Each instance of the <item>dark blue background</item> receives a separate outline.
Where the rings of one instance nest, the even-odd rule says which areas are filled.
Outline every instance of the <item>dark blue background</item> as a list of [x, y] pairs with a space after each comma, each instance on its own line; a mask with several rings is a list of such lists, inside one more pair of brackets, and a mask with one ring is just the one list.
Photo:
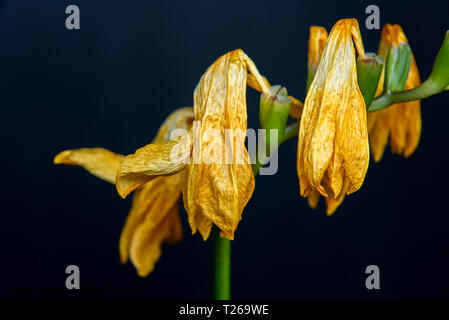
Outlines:
[[[377, 51], [380, 31], [365, 29], [365, 6], [376, 3], [380, 8], [381, 23], [401, 23], [409, 39], [423, 78], [427, 77], [448, 25], [449, 5], [447, 1], [422, 1], [421, 5], [406, 1], [388, 1], [344, 3], [333, 1], [24, 1], [13, 0], [0, 3], [0, 88], [2, 155], [1, 169], [0, 298], [113, 298], [117, 299], [180, 298], [212, 298], [212, 253], [210, 241], [204, 243], [198, 234], [191, 237], [184, 209], [181, 213], [186, 236], [182, 243], [166, 248], [153, 273], [144, 279], [138, 277], [132, 265], [119, 265], [118, 240], [131, 200], [121, 200], [114, 187], [77, 168], [52, 165], [53, 156], [63, 149], [101, 146], [116, 152], [127, 154], [150, 142], [166, 115], [178, 107], [192, 104], [193, 91], [202, 73], [220, 54], [241, 47], [273, 84], [284, 84], [294, 96], [304, 99], [308, 31], [309, 25], [322, 25], [330, 29], [339, 18], [358, 17], [366, 51]], [[296, 168], [296, 138], [282, 146], [279, 156], [279, 172], [274, 176], [257, 177], [255, 193], [245, 210], [233, 244], [233, 297], [243, 299], [309, 299], [448, 298], [449, 245], [447, 195], [448, 174], [446, 152], [448, 137], [449, 91], [422, 102], [423, 128], [420, 146], [411, 158], [406, 159], [386, 153], [380, 164], [371, 163], [362, 189], [346, 199], [334, 216], [326, 217], [323, 202], [317, 211], [309, 209], [304, 199], [300, 198]], [[370, 264], [379, 265], [381, 272], [381, 291], [365, 290], [365, 267]], [[65, 266], [77, 264], [81, 271], [81, 291], [65, 290]], [[79, 5], [81, 12], [81, 30], [67, 30], [65, 8], [71, 4]], [[257, 128], [258, 94], [248, 89], [248, 127]]]

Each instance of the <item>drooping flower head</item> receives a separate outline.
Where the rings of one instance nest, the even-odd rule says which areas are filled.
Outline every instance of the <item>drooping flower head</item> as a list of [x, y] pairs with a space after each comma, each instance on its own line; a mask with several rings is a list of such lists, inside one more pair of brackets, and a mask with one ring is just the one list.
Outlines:
[[314, 190], [326, 197], [330, 196], [337, 200], [343, 194], [349, 194], [359, 189], [363, 182], [369, 164], [369, 152], [365, 103], [357, 83], [356, 56], [354, 44], [359, 55], [365, 54], [357, 19], [342, 19], [335, 24], [330, 34], [322, 55], [317, 71], [308, 91], [300, 124], [298, 147], [298, 158], [297, 167], [300, 184], [300, 192], [302, 196], [307, 196]]
[[[171, 244], [180, 241], [183, 235], [179, 213], [179, 203], [182, 186], [182, 172], [167, 176], [160, 176], [146, 183], [139, 185], [133, 196], [132, 206], [121, 234], [119, 247], [121, 263], [125, 263], [130, 259], [141, 277], [148, 275], [153, 269], [162, 252], [161, 247], [163, 243]], [[125, 157], [102, 148], [84, 148], [73, 150], [67, 150], [60, 153], [54, 159], [54, 164], [64, 164], [80, 166], [84, 168], [94, 175], [115, 185], [117, 173]], [[193, 120], [193, 109], [188, 107], [179, 109], [172, 113], [161, 126], [157, 135], [153, 141], [155, 143], [161, 143], [170, 139], [170, 133], [177, 129], [190, 130]]]
[[251, 165], [245, 143], [247, 124], [246, 101], [246, 89], [248, 74], [251, 73], [251, 80], [264, 92], [269, 90], [266, 80], [261, 77], [253, 63], [241, 49], [230, 52], [222, 56], [210, 66], [201, 78], [194, 92], [194, 124], [190, 133], [182, 135], [176, 140], [160, 143], [149, 144], [123, 160], [117, 172], [116, 184], [118, 192], [122, 197], [159, 176], [169, 176], [182, 171], [183, 179], [183, 200], [193, 234], [198, 230], [204, 239], [208, 238], [213, 224], [221, 230], [221, 236], [232, 239], [242, 214], [243, 209], [250, 198], [254, 189], [254, 179]]
[[[374, 160], [378, 162], [382, 157], [389, 139], [391, 149], [393, 153], [402, 155], [406, 157], [410, 156], [414, 151], [418, 145], [421, 132], [421, 114], [420, 101], [417, 100], [408, 102], [398, 103], [379, 111], [368, 113], [368, 125], [370, 145]], [[407, 39], [400, 25], [396, 25], [386, 24], [383, 28], [378, 53], [381, 58], [385, 60], [391, 46], [398, 46], [402, 43], [408, 43]], [[418, 69], [412, 53], [409, 75], [404, 89], [407, 90], [417, 87], [421, 83]], [[376, 94], [378, 95], [382, 93], [384, 80], [382, 75]]]
[[198, 230], [204, 239], [208, 238], [213, 223], [220, 228], [222, 237], [233, 239], [234, 233], [241, 218], [242, 212], [254, 189], [254, 178], [245, 143], [247, 125], [246, 92], [247, 77], [248, 69], [257, 75], [257, 70], [250, 59], [246, 56], [242, 50], [238, 49], [221, 56], [203, 75], [194, 92], [194, 105], [195, 119], [199, 123], [194, 128], [193, 136], [194, 141], [193, 151], [190, 163], [186, 165], [183, 193], [184, 204], [189, 216], [189, 221], [193, 234]]

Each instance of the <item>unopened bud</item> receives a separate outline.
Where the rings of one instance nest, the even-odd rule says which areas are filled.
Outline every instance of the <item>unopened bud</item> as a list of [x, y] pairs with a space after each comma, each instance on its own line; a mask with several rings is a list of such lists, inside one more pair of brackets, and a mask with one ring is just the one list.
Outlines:
[[365, 53], [367, 54], [358, 57], [357, 62], [357, 69], [358, 85], [365, 101], [366, 107], [369, 107], [373, 99], [377, 89], [382, 71], [383, 67], [383, 62], [380, 57], [373, 53]]

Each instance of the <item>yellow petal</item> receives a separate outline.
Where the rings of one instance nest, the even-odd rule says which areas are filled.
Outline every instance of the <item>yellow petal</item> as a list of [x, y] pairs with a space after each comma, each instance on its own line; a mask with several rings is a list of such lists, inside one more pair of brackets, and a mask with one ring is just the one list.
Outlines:
[[[382, 157], [389, 138], [392, 152], [407, 157], [411, 155], [417, 147], [420, 139], [421, 131], [421, 118], [420, 101], [413, 101], [409, 102], [396, 104], [378, 112], [368, 113], [370, 147], [375, 161], [378, 162]], [[378, 53], [381, 58], [385, 60], [388, 53], [389, 48], [393, 45], [397, 46], [401, 43], [408, 43], [407, 39], [400, 25], [387, 24], [383, 27]], [[409, 75], [404, 89], [408, 90], [417, 87], [421, 83], [418, 69], [412, 53]], [[382, 92], [383, 84], [383, 73], [376, 94], [377, 96]]]
[[117, 172], [116, 183], [116, 187], [119, 195], [123, 198], [136, 189], [159, 176], [171, 175], [180, 171], [185, 168], [186, 156], [190, 154], [191, 140], [189, 135], [180, 136], [176, 141], [170, 141], [162, 143], [151, 144], [139, 149], [133, 154], [126, 157], [121, 163]]
[[292, 101], [290, 109], [289, 114], [291, 117], [297, 119], [298, 121], [301, 117], [303, 109], [303, 103], [299, 100], [291, 96], [288, 96], [291, 100]]
[[336, 197], [332, 194], [329, 195], [331, 196], [325, 197], [326, 205], [326, 214], [329, 216], [333, 214], [337, 209], [340, 205], [344, 199], [347, 192], [347, 190], [349, 186], [349, 180], [345, 180], [345, 181], [342, 188], [342, 192]]
[[176, 173], [183, 169], [191, 148], [191, 137], [187, 134], [180, 136], [176, 141], [169, 141], [175, 129], [182, 129], [186, 132], [191, 128], [194, 116], [192, 107], [187, 107], [178, 109], [169, 116], [162, 125], [153, 143], [139, 149], [133, 154], [126, 157], [121, 164], [117, 172], [116, 185], [119, 195], [124, 198], [131, 192], [158, 176], [169, 175]]
[[81, 148], [83, 149], [67, 150], [60, 153], [54, 158], [54, 164], [62, 164], [80, 166], [84, 168], [94, 175], [108, 182], [115, 184], [116, 173], [119, 166], [124, 157], [123, 155], [117, 154], [102, 148]]
[[310, 33], [308, 45], [308, 60], [309, 68], [314, 68], [315, 70], [319, 63], [327, 41], [328, 36], [327, 31], [324, 27], [318, 26], [310, 26]]
[[[406, 157], [410, 156], [418, 146], [421, 133], [421, 124], [422, 126], [420, 100], [396, 104], [386, 109], [391, 111], [391, 118], [390, 125], [391, 127], [390, 142], [391, 149], [393, 153], [402, 155]], [[420, 85], [421, 83], [417, 66], [414, 57], [412, 56], [409, 75], [406, 83], [405, 90], [410, 90]]]
[[[254, 90], [258, 91], [262, 93], [263, 91], [262, 87], [260, 85], [255, 76], [249, 73], [247, 75], [247, 85], [254, 89]], [[267, 87], [271, 87], [270, 83], [269, 82], [266, 77], [262, 76], [261, 77]]]
[[[246, 99], [247, 68], [251, 69], [251, 74], [255, 74], [255, 66], [250, 67], [252, 61], [240, 50], [235, 50], [220, 57], [203, 75], [194, 93], [194, 104], [195, 120], [201, 121], [200, 125], [193, 129], [194, 145], [194, 150], [190, 164], [186, 165], [183, 193], [184, 204], [189, 216], [189, 221], [193, 234], [197, 229], [206, 240], [209, 235], [213, 223], [221, 229], [221, 236], [233, 239], [235, 230], [241, 218], [243, 209], [250, 198], [254, 189], [254, 179], [251, 166], [245, 144], [245, 134], [247, 126]], [[225, 143], [226, 129], [231, 129], [234, 136], [230, 145]], [[232, 150], [233, 161], [228, 163], [225, 150], [225, 145]], [[212, 140], [209, 134], [212, 130], [216, 133]], [[198, 161], [196, 161], [195, 148], [199, 151]], [[212, 156], [214, 161], [208, 161]]]
[[307, 197], [308, 204], [312, 209], [316, 209], [317, 208], [320, 196], [321, 195], [317, 192], [313, 190], [312, 190]]
[[[302, 196], [306, 196], [313, 190], [318, 191], [321, 195], [326, 196], [331, 192], [339, 197], [342, 190], [344, 181], [348, 180], [349, 186], [347, 190], [348, 194], [358, 190], [362, 184], [368, 167], [369, 159], [369, 150], [365, 104], [357, 83], [356, 59], [353, 41], [359, 54], [364, 54], [364, 51], [357, 20], [353, 19], [343, 19], [336, 23], [330, 34], [313, 81], [308, 91], [300, 124], [298, 144], [298, 160], [297, 167], [300, 186]], [[325, 173], [328, 177], [328, 184], [322, 184]]]
[[[342, 190], [342, 191], [338, 197], [334, 197], [336, 196], [330, 192], [329, 196], [325, 197], [324, 197], [326, 204], [326, 214], [329, 216], [333, 214], [337, 209], [340, 205], [344, 199], [349, 185], [349, 181], [347, 179], [343, 185]], [[319, 201], [320, 195], [319, 193], [313, 190], [312, 190], [308, 196], [307, 195], [307, 200], [310, 207], [314, 209], [316, 209], [317, 206]]]
[[388, 142], [389, 133], [390, 129], [390, 109], [384, 109], [379, 111], [373, 112], [368, 114], [368, 122], [369, 132], [369, 137], [370, 147], [373, 158], [375, 162], [379, 162], [383, 155], [386, 146]]
[[120, 256], [122, 263], [125, 263], [130, 255], [132, 262], [138, 271], [139, 275], [144, 276], [148, 275], [153, 269], [156, 262], [161, 254], [161, 245], [164, 243], [174, 243], [178, 241], [182, 238], [182, 231], [179, 216], [179, 207], [178, 203], [182, 185], [182, 172], [171, 176], [159, 177], [149, 182], [134, 193], [132, 206], [120, 238]]
[[171, 139], [170, 135], [172, 134], [175, 129], [182, 129], [189, 130], [191, 127], [194, 119], [193, 108], [191, 107], [184, 107], [176, 110], [168, 116], [164, 122], [161, 126], [158, 132], [156, 137], [153, 139], [153, 143], [162, 143], [166, 141], [170, 141]]

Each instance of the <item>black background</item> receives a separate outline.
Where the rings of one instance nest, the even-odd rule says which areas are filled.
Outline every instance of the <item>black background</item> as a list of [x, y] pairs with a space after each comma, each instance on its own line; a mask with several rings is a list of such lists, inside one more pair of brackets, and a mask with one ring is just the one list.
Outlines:
[[[52, 165], [53, 158], [59, 151], [71, 148], [100, 146], [127, 155], [151, 141], [162, 121], [175, 108], [192, 104], [193, 91], [202, 73], [219, 55], [236, 48], [242, 48], [272, 83], [285, 85], [294, 96], [304, 99], [308, 31], [309, 25], [321, 25], [329, 29], [340, 18], [358, 17], [366, 51], [377, 51], [380, 30], [367, 30], [365, 9], [370, 3], [380, 6], [381, 23], [401, 23], [410, 42], [423, 79], [427, 77], [448, 25], [449, 5], [447, 1], [424, 0], [420, 4], [407, 1], [348, 2], [328, 1], [27, 1], [0, 1], [0, 93], [2, 142], [0, 240], [0, 298], [29, 299], [64, 298], [141, 299], [207, 299], [212, 297], [212, 242], [203, 242], [198, 234], [190, 235], [185, 212], [181, 211], [186, 238], [178, 245], [166, 247], [153, 273], [148, 278], [139, 278], [131, 264], [123, 266], [119, 263], [118, 240], [131, 200], [121, 200], [113, 187], [79, 168]], [[279, 169], [276, 175], [257, 177], [255, 193], [246, 208], [233, 245], [233, 297], [241, 299], [367, 299], [448, 298], [449, 283], [447, 185], [449, 178], [446, 155], [449, 91], [422, 102], [423, 128], [420, 146], [409, 160], [391, 155], [388, 149], [379, 165], [372, 162], [361, 190], [348, 197], [332, 218], [325, 215], [323, 202], [314, 212], [300, 196], [296, 168], [296, 138], [282, 146], [279, 156]], [[79, 265], [81, 272], [81, 290], [65, 289], [65, 267], [70, 264]], [[365, 267], [371, 264], [379, 265], [381, 273], [381, 290], [365, 289]], [[79, 5], [81, 13], [81, 30], [67, 30], [65, 8], [71, 4]], [[248, 89], [248, 128], [257, 128], [258, 94]]]

